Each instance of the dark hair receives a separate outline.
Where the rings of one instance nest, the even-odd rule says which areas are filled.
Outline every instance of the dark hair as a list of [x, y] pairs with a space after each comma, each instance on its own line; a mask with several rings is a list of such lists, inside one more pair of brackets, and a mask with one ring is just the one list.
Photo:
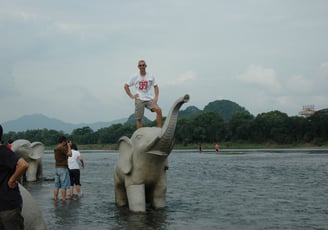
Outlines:
[[72, 143], [71, 148], [74, 150], [78, 150], [77, 145], [78, 144]]
[[63, 141], [67, 141], [67, 138], [64, 136], [62, 136], [58, 138], [58, 143], [62, 143]]
[[0, 126], [0, 140], [1, 140], [3, 133], [3, 129], [1, 125]]

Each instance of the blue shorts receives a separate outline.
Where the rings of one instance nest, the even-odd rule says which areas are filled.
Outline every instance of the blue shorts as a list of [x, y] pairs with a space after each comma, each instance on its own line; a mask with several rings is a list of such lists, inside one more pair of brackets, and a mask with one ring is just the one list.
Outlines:
[[61, 189], [66, 188], [64, 189], [69, 189], [70, 187], [70, 181], [69, 172], [68, 168], [56, 168], [55, 171], [55, 188]]

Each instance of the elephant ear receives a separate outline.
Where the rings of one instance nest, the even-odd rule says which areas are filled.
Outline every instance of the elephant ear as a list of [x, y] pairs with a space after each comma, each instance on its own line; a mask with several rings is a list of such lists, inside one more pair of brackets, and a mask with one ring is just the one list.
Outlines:
[[119, 158], [117, 163], [117, 167], [125, 174], [129, 174], [132, 170], [132, 154], [133, 150], [132, 149], [132, 145], [131, 141], [128, 137], [124, 136], [119, 139]]
[[22, 139], [17, 139], [19, 140], [15, 140], [12, 144], [12, 151], [16, 152], [18, 154], [26, 160], [29, 160], [29, 157], [30, 155], [33, 151], [31, 147], [30, 148], [31, 144], [28, 140]]
[[44, 147], [43, 143], [39, 142], [34, 142], [31, 144], [32, 152], [29, 156], [31, 158], [37, 160], [35, 159], [40, 159], [43, 155], [45, 147]]

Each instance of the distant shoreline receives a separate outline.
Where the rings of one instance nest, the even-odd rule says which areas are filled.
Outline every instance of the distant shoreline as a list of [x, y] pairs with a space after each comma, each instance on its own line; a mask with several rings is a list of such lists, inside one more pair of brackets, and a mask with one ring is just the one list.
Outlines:
[[[228, 142], [230, 143], [225, 143], [219, 144], [221, 150], [224, 149], [277, 149], [300, 148], [318, 148], [316, 149], [328, 148], [328, 143], [327, 143], [320, 145], [315, 145], [310, 143], [296, 144], [283, 144], [285, 145], [280, 144], [266, 143], [261, 144], [243, 143], [232, 143]], [[79, 150], [118, 150], [118, 145], [116, 144], [91, 144], [87, 145], [78, 145]], [[176, 144], [174, 147], [175, 150], [194, 150], [199, 151], [199, 144], [192, 144], [186, 145]], [[202, 150], [204, 151], [208, 151], [212, 149], [215, 151], [215, 143], [206, 143], [202, 144]], [[53, 150], [55, 146], [46, 146], [46, 150]]]

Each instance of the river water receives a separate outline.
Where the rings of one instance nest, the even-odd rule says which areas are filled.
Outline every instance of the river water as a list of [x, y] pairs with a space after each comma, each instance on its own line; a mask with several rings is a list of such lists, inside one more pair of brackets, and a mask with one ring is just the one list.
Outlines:
[[[81, 152], [87, 166], [81, 173], [81, 178], [83, 197], [79, 200], [57, 201], [53, 201], [53, 181], [46, 180], [39, 182], [24, 184], [38, 202], [49, 229], [169, 229], [263, 229], [328, 229], [328, 149], [304, 149], [268, 150], [234, 150], [224, 151], [217, 154], [212, 151], [173, 151], [169, 157], [168, 183], [167, 192], [167, 208], [160, 210], [148, 210], [143, 214], [129, 212], [127, 208], [116, 208], [114, 200], [113, 173], [114, 165], [118, 158], [118, 153], [114, 151], [97, 151]], [[52, 179], [54, 175], [54, 161], [52, 152], [47, 152], [43, 159], [43, 177]]]

